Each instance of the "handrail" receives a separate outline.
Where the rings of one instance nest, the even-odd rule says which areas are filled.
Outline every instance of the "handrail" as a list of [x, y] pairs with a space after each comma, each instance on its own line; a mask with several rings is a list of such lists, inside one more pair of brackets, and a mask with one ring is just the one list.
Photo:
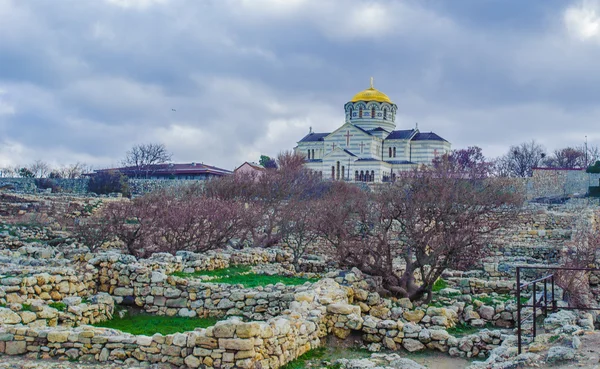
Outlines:
[[[549, 308], [555, 313], [557, 310], [557, 301], [555, 295], [555, 273], [547, 275], [529, 282], [521, 284], [521, 273], [522, 269], [553, 270], [558, 271], [562, 270], [569, 271], [600, 272], [600, 269], [592, 268], [577, 268], [546, 266], [516, 266], [516, 281], [517, 289], [516, 293], [517, 303], [517, 331], [518, 355], [522, 352], [522, 326], [523, 321], [533, 317], [533, 324], [532, 331], [534, 340], [536, 336], [537, 312], [540, 308], [546, 317]], [[521, 290], [533, 285], [532, 297], [533, 305], [521, 304]], [[586, 311], [595, 310], [600, 310], [600, 308], [588, 307], [574, 307], [568, 306], [560, 308], [566, 310], [582, 310]], [[521, 313], [522, 308], [533, 308], [533, 312], [522, 320]], [[538, 300], [537, 295], [536, 284], [543, 282], [543, 295]], [[550, 301], [548, 301], [548, 280], [551, 284], [551, 296]]]
[[521, 288], [527, 287], [528, 286], [541, 281], [552, 278], [555, 275], [553, 274], [543, 277], [537, 279], [521, 285]]

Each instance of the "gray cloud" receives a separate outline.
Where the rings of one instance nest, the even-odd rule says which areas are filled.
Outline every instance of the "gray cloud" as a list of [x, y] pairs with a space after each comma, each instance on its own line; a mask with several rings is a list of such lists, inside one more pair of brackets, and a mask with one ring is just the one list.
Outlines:
[[116, 165], [132, 144], [153, 141], [166, 143], [177, 161], [199, 161], [231, 169], [244, 160], [257, 160], [261, 152], [272, 155], [292, 147], [312, 126], [315, 131], [331, 131], [343, 122], [343, 104], [368, 85], [369, 77], [399, 105], [398, 128], [410, 128], [417, 122], [423, 131], [433, 130], [453, 143], [455, 148], [479, 144], [490, 157], [503, 153], [510, 145], [535, 138], [549, 149], [581, 143], [586, 133], [592, 144], [600, 144], [598, 99], [600, 76], [596, 66], [600, 53], [600, 2], [587, 0], [531, 2], [515, 1], [485, 2], [470, 0], [464, 2], [379, 0], [110, 0], [98, 1], [64, 0], [59, 2], [0, 0], [0, 123], [0, 166], [27, 163], [39, 158], [58, 164], [84, 161], [97, 166]]

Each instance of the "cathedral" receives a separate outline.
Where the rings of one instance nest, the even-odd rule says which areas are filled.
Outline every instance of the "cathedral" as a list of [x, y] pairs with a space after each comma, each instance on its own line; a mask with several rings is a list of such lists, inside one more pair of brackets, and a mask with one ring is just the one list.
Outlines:
[[373, 87], [373, 80], [371, 77], [371, 87], [356, 94], [345, 106], [345, 123], [332, 133], [321, 133], [311, 132], [299, 141], [295, 151], [307, 157], [306, 167], [321, 173], [324, 179], [329, 179], [362, 182], [382, 182], [393, 181], [399, 171], [409, 170], [421, 164], [430, 164], [435, 157], [448, 153], [451, 149], [451, 144], [440, 136], [432, 132], [421, 132], [417, 129], [396, 130], [395, 122], [397, 107], [387, 95]]

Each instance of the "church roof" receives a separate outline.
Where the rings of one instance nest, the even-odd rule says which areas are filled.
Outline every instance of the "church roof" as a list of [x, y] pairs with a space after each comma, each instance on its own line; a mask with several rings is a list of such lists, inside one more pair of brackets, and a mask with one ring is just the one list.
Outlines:
[[397, 139], [409, 139], [413, 136], [416, 131], [413, 129], [409, 129], [411, 130], [396, 130], [391, 132], [386, 138], [386, 140]]
[[432, 132], [427, 133], [423, 133], [419, 132], [413, 139], [413, 140], [418, 141], [422, 140], [439, 141], [447, 141], [438, 135]]
[[311, 132], [299, 141], [300, 142], [309, 142], [324, 141], [324, 138], [330, 134], [331, 133], [319, 133]]
[[416, 164], [416, 163], [406, 160], [391, 160], [389, 161], [385, 161], [386, 163], [395, 164]]
[[376, 132], [383, 131], [388, 132], [388, 131], [381, 127], [377, 127], [377, 128], [372, 129], [367, 132]]
[[362, 91], [358, 93], [352, 98], [351, 102], [366, 101], [372, 101], [392, 103], [389, 97], [384, 93], [378, 90], [373, 87], [373, 80], [371, 77], [371, 84], [369, 88]]

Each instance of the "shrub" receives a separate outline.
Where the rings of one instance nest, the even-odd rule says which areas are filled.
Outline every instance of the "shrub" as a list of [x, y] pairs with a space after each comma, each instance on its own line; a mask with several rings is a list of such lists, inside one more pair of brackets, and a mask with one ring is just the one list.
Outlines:
[[60, 192], [61, 188], [57, 185], [56, 181], [50, 178], [38, 178], [34, 180], [34, 181], [37, 188], [43, 190], [47, 189], [51, 189], [53, 193]]
[[589, 166], [586, 170], [587, 173], [600, 173], [600, 161], [596, 161], [594, 164]]
[[121, 193], [125, 196], [129, 197], [130, 193], [128, 181], [128, 177], [117, 171], [102, 171], [92, 175], [88, 184], [88, 191], [98, 194]]

